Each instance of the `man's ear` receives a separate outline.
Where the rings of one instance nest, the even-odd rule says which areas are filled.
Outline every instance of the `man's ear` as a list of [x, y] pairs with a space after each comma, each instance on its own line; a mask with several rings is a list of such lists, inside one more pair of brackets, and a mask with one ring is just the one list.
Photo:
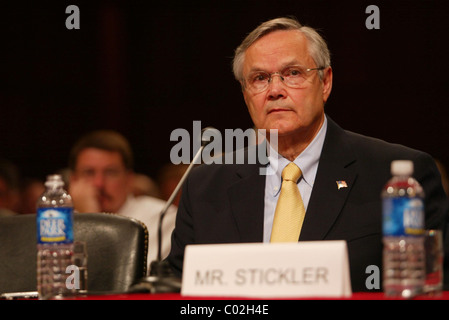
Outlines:
[[322, 79], [323, 85], [323, 102], [326, 102], [328, 99], [330, 95], [332, 88], [333, 76], [333, 72], [331, 67], [329, 65], [323, 72], [323, 81]]

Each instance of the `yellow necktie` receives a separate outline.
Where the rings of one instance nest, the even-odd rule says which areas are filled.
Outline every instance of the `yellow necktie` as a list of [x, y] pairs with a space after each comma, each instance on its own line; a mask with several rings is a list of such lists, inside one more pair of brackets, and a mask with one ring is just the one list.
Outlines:
[[281, 190], [275, 211], [271, 237], [271, 242], [296, 242], [298, 241], [305, 214], [305, 208], [299, 191], [296, 183], [302, 174], [301, 169], [292, 162], [283, 169]]

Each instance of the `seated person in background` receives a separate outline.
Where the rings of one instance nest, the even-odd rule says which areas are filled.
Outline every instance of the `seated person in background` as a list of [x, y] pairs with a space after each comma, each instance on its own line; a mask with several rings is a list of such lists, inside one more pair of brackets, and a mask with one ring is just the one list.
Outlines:
[[8, 216], [17, 214], [19, 210], [20, 200], [20, 194], [19, 190], [20, 176], [18, 168], [11, 162], [5, 159], [0, 159], [0, 216]]
[[[133, 153], [128, 141], [120, 134], [113, 131], [102, 130], [92, 132], [81, 138], [72, 148], [69, 159], [69, 167], [71, 171], [69, 187], [69, 192], [73, 199], [75, 211], [83, 213], [94, 212], [100, 212], [115, 213], [139, 220], [147, 226], [149, 234], [148, 265], [157, 258], [157, 250], [158, 246], [157, 233], [160, 213], [167, 202], [157, 198], [148, 196], [140, 196], [136, 197], [132, 194], [133, 178]], [[163, 233], [161, 258], [165, 258], [170, 249], [170, 236], [173, 229], [177, 207], [172, 205], [167, 212], [163, 222]]]
[[[390, 178], [390, 165], [393, 160], [413, 160], [415, 169], [414, 176], [423, 186], [425, 193], [425, 227], [442, 229], [444, 220], [448, 213], [446, 197], [438, 170], [431, 156], [422, 152], [344, 130], [325, 114], [324, 107], [332, 88], [333, 75], [327, 45], [321, 36], [312, 28], [303, 26], [293, 19], [281, 18], [263, 23], [247, 36], [236, 50], [234, 58], [234, 75], [240, 83], [247, 109], [257, 129], [278, 129], [278, 148], [272, 146], [269, 133], [259, 147], [270, 151], [268, 157], [269, 163], [219, 164], [202, 165], [193, 169], [183, 188], [168, 260], [177, 276], [182, 274], [185, 247], [190, 244], [325, 240], [347, 240], [352, 288], [354, 292], [366, 290], [366, 266], [375, 265], [382, 269], [382, 210], [380, 194], [383, 187]], [[297, 182], [290, 178], [296, 185], [303, 202], [294, 207], [301, 208], [294, 223], [288, 225], [292, 231], [290, 239], [278, 239], [287, 234], [284, 229], [279, 231], [275, 211], [282, 183], [281, 174], [287, 165], [299, 173]], [[271, 169], [272, 175], [261, 175], [259, 169]], [[246, 150], [257, 154], [253, 146]], [[344, 187], [339, 187], [339, 181], [344, 181]]]
[[[184, 163], [177, 164], [167, 163], [159, 170], [158, 177], [157, 181], [158, 181], [160, 193], [160, 197], [165, 200], [168, 200], [179, 183], [183, 176], [189, 166], [188, 164], [182, 164]], [[178, 205], [180, 197], [182, 192], [180, 190], [173, 201], [174, 205]]]
[[36, 213], [36, 206], [37, 202], [40, 197], [45, 191], [45, 187], [44, 182], [39, 179], [35, 178], [27, 178], [23, 179], [21, 188], [20, 193], [20, 211], [19, 213], [23, 214], [27, 214]]
[[140, 173], [134, 173], [134, 181], [132, 189], [132, 193], [136, 196], [146, 195], [149, 196], [153, 197], [160, 198], [160, 193], [158, 184], [152, 179], [148, 176], [144, 174]]

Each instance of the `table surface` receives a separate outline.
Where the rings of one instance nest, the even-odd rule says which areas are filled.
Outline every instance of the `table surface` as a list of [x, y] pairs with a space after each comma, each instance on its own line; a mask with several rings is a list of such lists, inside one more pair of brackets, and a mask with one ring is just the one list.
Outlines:
[[[178, 293], [160, 293], [156, 294], [144, 293], [124, 293], [120, 294], [107, 294], [89, 295], [75, 298], [78, 300], [254, 300], [254, 298], [242, 297], [238, 297], [198, 296], [185, 296]], [[342, 298], [324, 297], [303, 297], [283, 299], [259, 299], [262, 300], [337, 300], [404, 300], [388, 297], [382, 292], [354, 292], [351, 296]], [[421, 295], [413, 298], [413, 300], [449, 300], [449, 291], [443, 291], [442, 294], [430, 296]]]

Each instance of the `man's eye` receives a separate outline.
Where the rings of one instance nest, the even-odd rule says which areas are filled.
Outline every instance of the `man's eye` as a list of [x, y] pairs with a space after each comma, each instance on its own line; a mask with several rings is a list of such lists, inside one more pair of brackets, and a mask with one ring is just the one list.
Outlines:
[[115, 177], [119, 175], [119, 171], [118, 170], [114, 170], [110, 169], [112, 170], [106, 170], [104, 174], [105, 174], [105, 176], [111, 177]]
[[94, 175], [94, 171], [86, 170], [87, 171], [83, 171], [82, 170], [81, 175], [86, 177], [90, 177]]
[[261, 73], [259, 74], [254, 75], [253, 80], [253, 82], [263, 82], [267, 80], [269, 76], [266, 74]]
[[302, 75], [302, 71], [299, 69], [293, 68], [291, 68], [289, 69], [284, 72], [284, 76], [289, 77], [295, 77], [300, 76]]

